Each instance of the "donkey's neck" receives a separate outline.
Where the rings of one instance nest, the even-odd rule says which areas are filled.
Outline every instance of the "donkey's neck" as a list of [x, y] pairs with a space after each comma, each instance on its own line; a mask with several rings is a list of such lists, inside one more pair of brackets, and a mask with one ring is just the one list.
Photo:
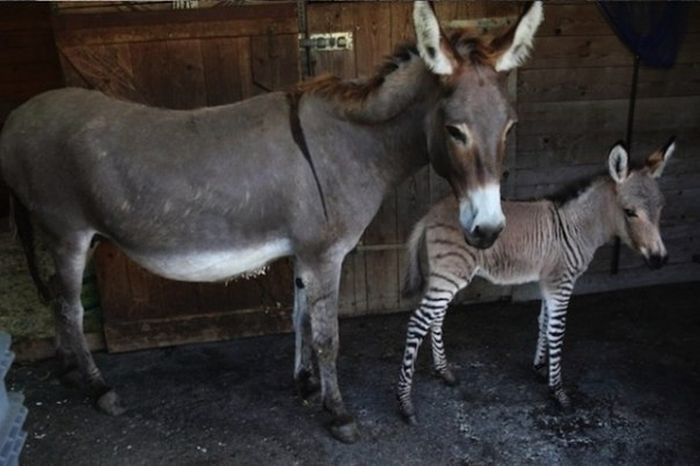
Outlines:
[[559, 207], [560, 214], [566, 225], [567, 231], [581, 246], [585, 246], [587, 252], [592, 256], [597, 249], [612, 239], [616, 233], [616, 221], [614, 213], [615, 200], [614, 183], [609, 177], [605, 176], [595, 180], [591, 185], [576, 198]]
[[429, 72], [413, 45], [404, 45], [397, 48], [373, 77], [350, 80], [343, 80], [334, 76], [324, 76], [300, 85], [300, 89], [308, 95], [313, 95], [323, 98], [336, 116], [364, 124], [378, 124], [393, 119], [416, 101], [425, 98], [432, 89], [437, 89], [437, 78]]

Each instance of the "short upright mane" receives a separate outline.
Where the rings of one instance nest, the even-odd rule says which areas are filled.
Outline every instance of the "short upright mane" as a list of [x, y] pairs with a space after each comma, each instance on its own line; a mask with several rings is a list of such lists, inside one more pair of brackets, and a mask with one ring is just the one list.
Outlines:
[[609, 178], [607, 171], [601, 171], [594, 174], [583, 177], [566, 185], [553, 193], [543, 198], [554, 203], [556, 206], [561, 207], [576, 199], [598, 182], [603, 180]]

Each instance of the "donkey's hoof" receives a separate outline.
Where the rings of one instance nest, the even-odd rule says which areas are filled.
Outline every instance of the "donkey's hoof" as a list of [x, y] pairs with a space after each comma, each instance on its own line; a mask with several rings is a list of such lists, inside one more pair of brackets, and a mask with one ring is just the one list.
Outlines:
[[297, 392], [302, 399], [307, 400], [311, 399], [316, 395], [320, 393], [320, 389], [321, 387], [320, 382], [317, 377], [312, 375], [308, 373], [304, 373], [297, 377], [295, 381]]
[[351, 444], [357, 442], [359, 438], [359, 433], [357, 425], [355, 421], [350, 415], [339, 417], [333, 420], [330, 426], [330, 431], [334, 438], [344, 443]]
[[109, 389], [109, 390], [97, 398], [96, 403], [99, 410], [109, 415], [116, 416], [123, 414], [125, 410], [120, 401], [119, 397], [113, 389]]
[[547, 383], [548, 381], [548, 369], [545, 363], [541, 365], [537, 365], [532, 367], [533, 372], [537, 381], [541, 383]]
[[443, 380], [446, 385], [452, 387], [459, 385], [459, 381], [457, 378], [450, 369], [445, 369], [444, 372], [443, 372], [439, 374], [440, 376]]

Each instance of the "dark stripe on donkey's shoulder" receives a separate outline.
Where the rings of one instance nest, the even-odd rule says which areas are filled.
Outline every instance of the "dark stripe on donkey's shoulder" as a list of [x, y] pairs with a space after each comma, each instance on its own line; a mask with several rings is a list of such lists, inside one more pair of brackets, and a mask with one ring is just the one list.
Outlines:
[[311, 169], [314, 179], [321, 201], [325, 219], [328, 220], [328, 213], [324, 195], [306, 140], [299, 116], [299, 105], [302, 93], [298, 92], [288, 92], [287, 97], [289, 104], [290, 129], [294, 140], [304, 156]]

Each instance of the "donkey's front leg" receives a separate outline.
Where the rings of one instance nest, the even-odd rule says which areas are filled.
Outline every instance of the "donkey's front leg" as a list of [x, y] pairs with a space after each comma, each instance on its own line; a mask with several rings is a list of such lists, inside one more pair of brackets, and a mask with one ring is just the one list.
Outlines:
[[309, 262], [299, 261], [299, 275], [305, 286], [310, 320], [312, 346], [317, 359], [321, 383], [321, 389], [323, 405], [331, 414], [333, 418], [330, 428], [332, 434], [338, 439], [347, 443], [355, 442], [358, 438], [357, 426], [353, 418], [348, 412], [343, 401], [338, 385], [336, 364], [339, 342], [337, 304], [341, 269], [343, 256], [329, 260]]
[[548, 381], [550, 391], [553, 397], [564, 410], [569, 410], [571, 407], [571, 402], [562, 385], [561, 362], [566, 323], [566, 315], [569, 301], [573, 287], [573, 282], [568, 282], [559, 285], [556, 289], [546, 292], [545, 297], [548, 317], [546, 334], [547, 338], [547, 346], [549, 354]]

